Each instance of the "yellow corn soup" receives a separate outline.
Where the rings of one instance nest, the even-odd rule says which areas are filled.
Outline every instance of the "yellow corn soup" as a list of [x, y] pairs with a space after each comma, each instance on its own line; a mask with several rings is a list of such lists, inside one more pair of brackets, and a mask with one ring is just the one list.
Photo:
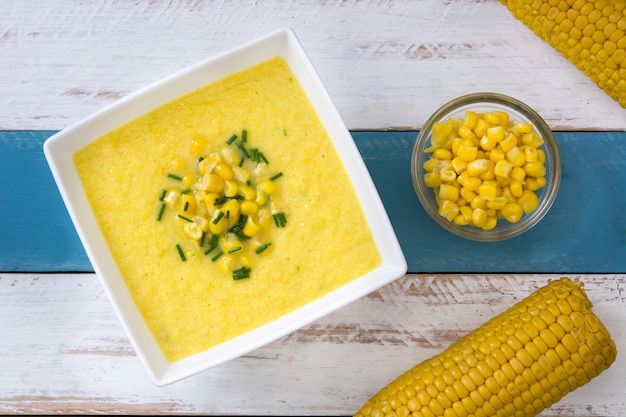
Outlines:
[[[284, 59], [277, 57], [218, 81], [162, 106], [107, 134], [75, 153], [74, 162], [100, 227], [121, 273], [137, 306], [167, 359], [176, 361], [226, 341], [274, 320], [375, 269], [382, 261], [352, 185], [327, 132]], [[234, 280], [231, 271], [222, 267], [194, 243], [177, 231], [167, 206], [162, 219], [156, 220], [160, 207], [159, 194], [172, 184], [172, 161], [188, 163], [190, 171], [198, 159], [190, 151], [190, 141], [199, 135], [210, 140], [206, 152], [219, 151], [233, 133], [238, 133], [248, 131], [246, 146], [261, 150], [273, 172], [283, 173], [275, 182], [278, 190], [274, 199], [286, 217], [285, 227], [274, 227], [265, 234], [271, 249], [258, 254], [251, 251], [251, 272], [249, 278]]]

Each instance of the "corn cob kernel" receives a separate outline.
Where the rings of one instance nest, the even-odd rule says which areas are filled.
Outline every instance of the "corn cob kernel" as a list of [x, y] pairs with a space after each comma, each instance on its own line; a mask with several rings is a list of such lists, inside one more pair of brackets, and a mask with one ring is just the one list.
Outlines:
[[622, 106], [626, 108], [626, 2], [619, 0], [600, 1], [582, 0], [574, 2], [550, 2], [515, 0], [500, 0], [512, 13], [514, 17], [521, 21], [539, 37], [550, 45], [572, 63]]
[[419, 364], [404, 373], [369, 399], [354, 417], [381, 416], [487, 416], [496, 415], [535, 416], [570, 392], [592, 380], [613, 363], [617, 354], [616, 346], [608, 331], [591, 310], [592, 305], [582, 287], [582, 283], [575, 283], [567, 278], [553, 281], [467, 335], [438, 355]]

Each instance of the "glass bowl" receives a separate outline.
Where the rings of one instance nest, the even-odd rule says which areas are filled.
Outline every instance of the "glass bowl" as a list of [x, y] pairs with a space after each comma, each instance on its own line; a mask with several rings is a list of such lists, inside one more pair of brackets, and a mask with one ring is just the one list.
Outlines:
[[[529, 106], [516, 99], [501, 94], [484, 92], [462, 96], [451, 101], [439, 108], [428, 120], [416, 139], [411, 160], [411, 173], [414, 187], [417, 195], [426, 212], [442, 227], [452, 233], [464, 238], [476, 241], [491, 242], [513, 238], [531, 229], [545, 216], [556, 198], [561, 178], [561, 164], [559, 150], [554, 136], [544, 120]], [[469, 110], [478, 114], [482, 113], [503, 111], [508, 113], [510, 122], [517, 123], [529, 123], [543, 139], [543, 144], [537, 148], [545, 152], [545, 185], [534, 191], [539, 201], [538, 207], [533, 211], [523, 214], [519, 221], [512, 223], [503, 218], [499, 218], [495, 227], [489, 230], [471, 225], [460, 225], [439, 214], [439, 210], [435, 189], [427, 186], [424, 180], [425, 170], [424, 163], [430, 159], [432, 153], [424, 151], [432, 146], [433, 129], [438, 122], [464, 118]]]

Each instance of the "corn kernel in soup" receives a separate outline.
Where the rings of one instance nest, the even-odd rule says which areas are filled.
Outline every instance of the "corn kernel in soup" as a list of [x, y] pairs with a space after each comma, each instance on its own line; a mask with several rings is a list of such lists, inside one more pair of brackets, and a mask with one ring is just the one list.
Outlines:
[[[352, 185], [329, 136], [296, 79], [283, 58], [274, 58], [209, 85], [160, 107], [105, 135], [77, 152], [74, 161], [88, 198], [110, 250], [138, 308], [167, 359], [175, 361], [205, 350], [272, 321], [332, 291], [374, 269], [381, 263], [381, 258]], [[155, 221], [161, 205], [160, 194], [167, 185], [167, 177], [173, 163], [178, 164], [183, 174], [199, 162], [196, 155], [220, 151], [229, 136], [246, 129], [248, 147], [261, 149], [269, 164], [282, 173], [279, 182], [280, 211], [286, 214], [286, 223], [265, 235], [272, 248], [257, 255], [249, 278], [234, 280], [232, 269], [224, 268], [182, 237], [169, 222]], [[199, 134], [207, 143], [190, 145]]]

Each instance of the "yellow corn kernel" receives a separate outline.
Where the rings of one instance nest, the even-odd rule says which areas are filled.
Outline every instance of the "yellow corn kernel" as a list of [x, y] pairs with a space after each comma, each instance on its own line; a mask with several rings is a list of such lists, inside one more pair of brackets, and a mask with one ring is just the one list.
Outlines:
[[498, 210], [502, 210], [508, 202], [507, 198], [503, 196], [497, 196], [492, 200], [487, 202], [487, 206], [489, 209]]
[[467, 163], [466, 169], [468, 174], [472, 176], [477, 176], [481, 174], [486, 171], [489, 167], [489, 161], [486, 159], [475, 159]]
[[439, 187], [442, 183], [441, 177], [439, 172], [428, 172], [424, 174], [424, 182], [427, 187], [434, 188]]
[[484, 151], [489, 151], [493, 150], [496, 146], [497, 142], [491, 139], [487, 136], [486, 135], [481, 138], [479, 142], [481, 149], [486, 150]]
[[266, 230], [272, 227], [272, 226], [274, 222], [272, 214], [270, 209], [265, 208], [259, 208], [257, 215], [257, 222], [262, 229]]
[[512, 179], [509, 185], [510, 190], [512, 195], [517, 198], [521, 197], [524, 190], [522, 182], [517, 180]]
[[476, 122], [476, 124], [474, 128], [474, 132], [477, 137], [482, 137], [486, 135], [488, 130], [491, 126], [491, 124], [483, 118], [478, 118]]
[[224, 163], [218, 163], [215, 167], [213, 171], [215, 174], [219, 175], [222, 179], [227, 180], [232, 180], [234, 176], [234, 174], [232, 168], [228, 165]]
[[490, 230], [494, 229], [497, 225], [498, 220], [496, 216], [489, 216], [486, 221], [484, 225], [481, 228], [484, 230]]
[[539, 204], [539, 200], [537, 196], [533, 191], [529, 190], [524, 190], [522, 194], [518, 199], [518, 204], [522, 207], [523, 211], [527, 214], [533, 211], [538, 208]]
[[241, 158], [239, 154], [236, 150], [231, 147], [225, 147], [220, 150], [220, 154], [223, 161], [234, 169], [235, 168], [241, 168], [238, 166], [241, 160]]
[[462, 126], [466, 127], [470, 129], [474, 129], [475, 126], [477, 121], [477, 114], [473, 111], [466, 111], [464, 121]]
[[485, 210], [481, 208], [477, 208], [473, 210], [472, 217], [472, 222], [474, 226], [483, 228], [482, 227], [486, 224], [488, 217], [486, 210]]
[[186, 188], [191, 187], [195, 181], [195, 175], [193, 172], [189, 172], [185, 174], [184, 174], [181, 180], [181, 184]]
[[505, 131], [505, 127], [501, 125], [499, 126], [490, 127], [487, 131], [487, 135], [488, 139], [496, 143], [499, 142], [504, 139]]
[[455, 171], [451, 169], [446, 169], [439, 172], [440, 177], [442, 182], [450, 183], [456, 180], [457, 176]]
[[521, 138], [522, 143], [525, 145], [532, 146], [530, 147], [538, 148], [544, 144], [543, 138], [536, 132], [534, 130], [527, 133], [524, 133]]
[[272, 195], [276, 193], [278, 191], [278, 187], [277, 186], [273, 181], [269, 180], [265, 180], [258, 184], [258, 189], [268, 195]]
[[517, 146], [518, 139], [517, 138], [512, 132], [509, 132], [507, 136], [502, 140], [498, 143], [498, 145], [505, 153]]
[[229, 272], [233, 270], [235, 264], [235, 260], [234, 256], [228, 255], [223, 255], [218, 261], [218, 269], [219, 271], [224, 273]]
[[459, 191], [460, 196], [465, 200], [465, 201], [470, 202], [477, 196], [476, 192], [471, 190], [466, 187], [462, 187]]
[[452, 119], [445, 122], [437, 122], [433, 125], [432, 134], [432, 141], [433, 145], [445, 143], [449, 135], [456, 124], [455, 120]]
[[523, 182], [526, 176], [526, 171], [522, 168], [524, 167], [514, 167], [511, 171], [510, 175], [511, 179], [513, 179], [519, 181], [520, 183]]
[[177, 188], [172, 188], [168, 190], [167, 190], [165, 195], [162, 200], [167, 206], [174, 207], [181, 195], [181, 191]]
[[194, 222], [186, 222], [183, 228], [184, 231], [186, 235], [190, 238], [194, 240], [200, 240], [203, 234], [203, 232], [200, 228], [198, 224]]
[[201, 134], [194, 136], [194, 137], [191, 141], [191, 153], [196, 156], [201, 156], [204, 152], [209, 142], [206, 136], [204, 135], [200, 135]]
[[256, 203], [252, 201], [245, 200], [240, 203], [240, 211], [241, 213], [249, 216], [257, 214], [258, 210], [259, 209], [257, 204]]
[[486, 170], [477, 176], [482, 180], [491, 180], [495, 178], [495, 163], [489, 160], [488, 162], [488, 166]]
[[470, 145], [466, 143], [461, 143], [459, 146], [457, 154], [458, 157], [468, 162], [473, 160], [476, 159], [478, 151], [478, 147]]
[[464, 160], [458, 157], [456, 157], [451, 161], [451, 165], [455, 172], [458, 174], [462, 173], [466, 168], [467, 166], [467, 161]]
[[544, 164], [540, 162], [527, 162], [524, 166], [525, 171], [528, 176], [537, 177], [544, 177], [546, 172]]
[[482, 183], [481, 179], [467, 175], [467, 173], [462, 173], [458, 178], [458, 182], [464, 187], [469, 190], [473, 191], [477, 191], [480, 186]]
[[254, 201], [258, 206], [262, 206], [266, 204], [267, 200], [268, 197], [266, 193], [261, 190], [258, 190], [256, 193], [254, 200]]
[[239, 192], [244, 198], [244, 200], [254, 200], [256, 195], [256, 191], [250, 186], [246, 184], [239, 184], [238, 189], [239, 187]]
[[508, 178], [514, 166], [511, 162], [505, 159], [498, 161], [495, 165], [494, 172], [496, 176], [496, 177], [507, 178]]
[[213, 158], [209, 157], [205, 157], [203, 160], [198, 163], [197, 168], [198, 174], [202, 176], [211, 173], [219, 161]]
[[[617, 353], [615, 344], [607, 330], [590, 309], [592, 305], [582, 289], [582, 284], [577, 284], [565, 277], [551, 282], [530, 295], [499, 316], [495, 317], [454, 344], [435, 357], [421, 362], [401, 375], [369, 399], [356, 413], [355, 417], [383, 416], [387, 414], [398, 415], [403, 406], [423, 416], [457, 416], [536, 415], [562, 398], [566, 394], [594, 378], [614, 363]], [[552, 332], [544, 334], [550, 345], [560, 346], [572, 356], [564, 360], [552, 349], [548, 349], [541, 337], [537, 336], [530, 343], [544, 345], [533, 357], [520, 343], [511, 343], [517, 339], [514, 333], [509, 335], [501, 331], [503, 343], [496, 345], [478, 342], [490, 339], [500, 329], [513, 328], [518, 316], [531, 311], [541, 313], [554, 308], [559, 297], [581, 300], [569, 315], [578, 315], [586, 317], [569, 331], [556, 335]], [[446, 370], [442, 375], [449, 378], [432, 378], [438, 365], [454, 358], [451, 372]], [[599, 323], [593, 337], [579, 338], [575, 336], [587, 333], [586, 320]], [[475, 360], [477, 348], [485, 359], [502, 357], [503, 361], [494, 361], [491, 368]], [[412, 389], [399, 391], [397, 387], [411, 387]], [[559, 317], [569, 317], [561, 312]], [[515, 351], [509, 345], [516, 345]]]
[[476, 137], [472, 129], [466, 126], [461, 126], [458, 131], [460, 138], [465, 139], [471, 140], [473, 141]]
[[194, 215], [191, 219], [198, 227], [202, 232], [204, 232], [208, 231], [210, 226], [209, 225], [210, 223], [208, 219], [203, 216], [198, 215]]
[[487, 200], [483, 198], [479, 195], [477, 195], [470, 203], [470, 207], [475, 210], [476, 209], [480, 208], [484, 210], [488, 209], [487, 208]]
[[473, 211], [469, 206], [464, 205], [459, 207], [459, 211], [458, 215], [454, 218], [454, 223], [458, 225], [467, 225], [471, 223], [472, 219], [472, 215]]
[[480, 197], [486, 200], [494, 200], [498, 196], [499, 192], [499, 184], [495, 181], [484, 181], [478, 189], [478, 193]]
[[430, 158], [428, 161], [424, 162], [423, 167], [426, 172], [433, 172], [439, 165], [439, 160], [435, 158]]
[[239, 215], [240, 209], [240, 204], [238, 200], [234, 199], [229, 199], [220, 207], [220, 211], [221, 211], [225, 214], [227, 219], [232, 219]]
[[250, 215], [247, 219], [243, 229], [243, 232], [246, 236], [251, 237], [255, 235], [260, 229], [260, 226], [256, 223], [255, 223], [253, 219]]
[[238, 186], [236, 182], [232, 181], [228, 180], [230, 181], [225, 181], [224, 188], [223, 192], [226, 197], [233, 197], [237, 195], [238, 190]]
[[546, 160], [546, 158], [545, 151], [542, 149], [537, 149], [537, 161], [545, 164]]
[[507, 203], [501, 211], [502, 215], [505, 219], [511, 223], [517, 223], [522, 218], [523, 214], [523, 209], [519, 204], [515, 203]]
[[212, 218], [209, 225], [209, 231], [213, 234], [218, 235], [225, 231], [228, 225], [228, 221], [224, 218], [226, 213], [220, 209], [216, 209]]
[[437, 159], [442, 160], [451, 160], [452, 158], [452, 153], [448, 150], [443, 148], [439, 148], [433, 152], [432, 156]]
[[543, 176], [541, 177], [539, 177], [535, 178], [535, 182], [536, 181], [539, 188], [540, 188], [544, 187], [547, 183], [547, 179]]
[[191, 217], [192, 214], [195, 213], [197, 204], [196, 199], [194, 195], [190, 193], [185, 193], [187, 194], [182, 194], [181, 212], [184, 216]]
[[439, 188], [439, 192], [438, 195], [440, 199], [445, 200], [456, 201], [459, 197], [459, 188], [453, 185], [443, 183]]
[[210, 193], [220, 193], [224, 190], [225, 182], [221, 176], [212, 173], [210, 174], [205, 174], [202, 180], [202, 188]]
[[538, 158], [537, 155], [537, 150], [535, 147], [529, 146], [524, 146], [523, 149], [526, 161], [529, 162], [536, 162]]
[[524, 152], [518, 147], [516, 146], [506, 152], [506, 159], [510, 162], [511, 162], [513, 166], [523, 166], [526, 161]]
[[535, 191], [539, 189], [539, 184], [536, 178], [530, 177], [528, 177], [524, 182], [523, 189], [526, 190]]
[[235, 180], [242, 184], [246, 183], [250, 180], [251, 176], [251, 172], [246, 169], [242, 167], [237, 166], [233, 166], [232, 168], [234, 177]]
[[449, 221], [453, 221], [456, 216], [457, 216], [459, 212], [459, 208], [457, 204], [453, 201], [449, 200], [444, 200], [443, 199], [438, 211], [438, 214], [445, 218]]

